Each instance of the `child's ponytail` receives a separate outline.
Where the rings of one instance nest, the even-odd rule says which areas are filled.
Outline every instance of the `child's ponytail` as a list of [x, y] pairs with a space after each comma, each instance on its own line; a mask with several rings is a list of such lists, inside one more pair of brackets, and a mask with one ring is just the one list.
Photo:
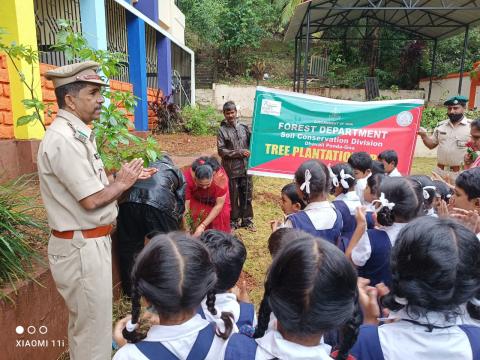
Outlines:
[[395, 216], [393, 210], [396, 204], [388, 201], [390, 200], [386, 198], [385, 193], [382, 192], [379, 199], [373, 201], [374, 204], [378, 202], [379, 206], [377, 214], [377, 219], [378, 223], [384, 226], [392, 226], [395, 221]]
[[467, 310], [471, 318], [475, 320], [480, 321], [480, 292], [479, 292], [476, 297], [470, 300], [467, 304]]
[[[233, 314], [229, 312], [222, 312], [220, 317], [223, 321], [225, 326], [225, 331], [221, 332], [217, 327], [216, 333], [219, 337], [225, 340], [229, 338], [233, 330]], [[207, 294], [206, 304], [209, 312], [213, 315], [217, 315], [217, 311], [215, 308], [215, 303], [216, 299], [215, 290], [210, 290]]]
[[269, 303], [269, 297], [267, 289], [267, 283], [265, 286], [265, 294], [261, 302], [259, 310], [258, 319], [258, 323], [255, 332], [253, 336], [255, 338], [260, 338], [264, 335], [266, 330], [267, 330], [270, 319], [271, 311], [272, 313]]
[[127, 325], [122, 332], [123, 336], [128, 342], [132, 343], [136, 343], [140, 341], [145, 338], [145, 334], [140, 333], [136, 330], [139, 320], [141, 309], [140, 296], [134, 283], [132, 286], [132, 295], [131, 299], [132, 303], [132, 316]]
[[358, 289], [355, 296], [354, 311], [352, 317], [341, 329], [341, 338], [342, 340], [335, 360], [344, 360], [348, 359], [350, 349], [352, 348], [356, 341], [358, 336], [360, 326], [362, 323], [362, 313], [359, 302], [358, 296]]

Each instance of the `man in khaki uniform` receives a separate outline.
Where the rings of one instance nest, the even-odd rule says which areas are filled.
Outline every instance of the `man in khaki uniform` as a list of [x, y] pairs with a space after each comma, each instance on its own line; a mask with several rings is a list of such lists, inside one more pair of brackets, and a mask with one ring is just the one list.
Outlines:
[[38, 167], [41, 194], [47, 212], [49, 224], [52, 230], [48, 246], [50, 268], [58, 290], [64, 299], [69, 311], [68, 335], [71, 360], [111, 359], [112, 286], [110, 233], [117, 214], [116, 199], [138, 179], [148, 178], [155, 170], [143, 169], [142, 160], [136, 159], [124, 165], [116, 175], [115, 181], [107, 178], [102, 161], [99, 156], [92, 131], [88, 125], [99, 116], [104, 99], [100, 93], [101, 87], [107, 85], [96, 72], [99, 65], [92, 60], [47, 71], [46, 78], [53, 81], [59, 109], [56, 118], [47, 130], [38, 152]]
[[432, 149], [438, 146], [437, 155], [437, 167], [436, 172], [443, 176], [448, 175], [456, 176], [460, 172], [466, 151], [466, 144], [469, 140], [470, 136], [470, 126], [471, 120], [467, 119], [464, 115], [466, 108], [467, 98], [463, 96], [455, 96], [448, 99], [444, 104], [447, 108], [448, 119], [439, 123], [434, 130], [432, 137], [428, 136], [425, 129], [421, 128], [418, 133], [421, 137], [423, 142], [427, 148]]

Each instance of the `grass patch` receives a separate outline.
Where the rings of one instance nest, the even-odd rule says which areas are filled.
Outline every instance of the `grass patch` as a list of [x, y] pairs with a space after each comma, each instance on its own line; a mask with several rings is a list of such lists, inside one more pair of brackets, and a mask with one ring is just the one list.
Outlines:
[[[247, 249], [247, 258], [244, 269], [247, 286], [251, 300], [256, 306], [257, 310], [263, 295], [263, 286], [267, 269], [271, 262], [271, 258], [267, 246], [267, 240], [271, 233], [270, 220], [279, 219], [283, 219], [283, 215], [280, 205], [280, 192], [282, 187], [291, 180], [263, 177], [254, 177], [254, 196], [253, 205], [255, 217], [254, 218], [257, 231], [253, 232], [242, 229], [235, 230], [235, 233], [244, 243]], [[413, 163], [412, 170], [412, 174], [424, 174], [429, 175], [436, 164], [436, 158], [416, 158]], [[114, 305], [114, 317], [115, 321], [121, 318], [130, 312], [130, 302], [123, 300]]]

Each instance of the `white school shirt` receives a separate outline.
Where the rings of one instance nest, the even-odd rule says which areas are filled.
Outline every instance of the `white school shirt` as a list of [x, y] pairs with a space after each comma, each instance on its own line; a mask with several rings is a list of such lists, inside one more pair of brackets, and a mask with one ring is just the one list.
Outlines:
[[349, 209], [351, 215], [355, 215], [356, 211], [356, 208], [362, 205], [360, 199], [355, 191], [349, 191], [349, 192], [338, 195], [335, 199], [336, 200], [340, 200], [344, 202], [346, 202], [345, 203]]
[[[205, 315], [207, 321], [211, 322], [215, 322], [221, 331], [223, 332], [225, 328], [224, 321], [220, 318], [222, 312], [229, 312], [233, 314], [234, 318], [234, 322], [233, 333], [239, 332], [238, 326], [237, 328], [236, 323], [239, 319], [240, 315], [240, 305], [235, 294], [231, 293], [219, 293], [221, 294], [216, 294], [215, 307], [217, 311], [217, 315], [212, 315], [208, 309], [206, 303], [206, 297], [201, 303], [202, 309]], [[254, 313], [253, 326], [257, 326], [257, 321], [256, 314]]]
[[367, 179], [372, 175], [370, 174], [366, 177], [361, 179], [357, 179], [355, 187], [356, 194], [357, 194], [362, 204], [364, 204], [364, 192], [367, 186]]
[[[207, 320], [203, 319], [197, 314], [191, 319], [180, 325], [173, 325], [169, 326], [159, 325], [153, 325], [148, 332], [145, 341], [151, 341], [160, 342], [171, 352], [180, 359], [185, 359], [187, 358], [200, 330], [210, 324]], [[119, 349], [112, 360], [149, 360], [134, 344], [128, 343]], [[209, 352], [205, 360], [214, 360], [223, 359], [225, 351], [226, 341], [215, 335]]]
[[[357, 244], [353, 249], [351, 254], [352, 262], [357, 266], [364, 266], [369, 259], [371, 255], [371, 247], [368, 233], [366, 230]], [[387, 226], [383, 227], [379, 230], [385, 231], [390, 240], [392, 248], [400, 231], [408, 223], [395, 223], [391, 226]]]
[[[334, 226], [337, 216], [336, 212], [331, 203], [327, 201], [323, 201], [319, 202], [313, 202], [308, 204], [303, 210], [307, 215], [314, 226], [316, 230], [321, 230], [330, 229]], [[285, 223], [285, 227], [293, 228], [291, 220], [287, 219]]]
[[396, 167], [387, 175], [390, 177], [402, 177], [402, 175], [398, 170]]
[[320, 342], [317, 346], [305, 346], [285, 340], [276, 328], [269, 328], [263, 337], [255, 340], [258, 345], [256, 353], [255, 360], [269, 360], [273, 358], [276, 358], [284, 360], [333, 360], [330, 356], [331, 346], [324, 343], [322, 338]]
[[473, 324], [464, 316], [458, 316], [448, 322], [442, 313], [433, 312], [429, 312], [427, 317], [414, 318], [410, 317], [404, 309], [392, 313], [388, 318], [411, 319], [423, 324], [429, 323], [436, 326], [442, 327], [451, 326], [443, 329], [435, 329], [431, 332], [428, 332], [426, 327], [405, 321], [399, 321], [383, 325], [378, 328], [380, 343], [385, 360], [403, 360], [407, 359], [424, 360], [438, 359], [453, 360], [473, 360], [471, 346], [467, 336], [457, 325], [466, 324]]
[[432, 208], [428, 210], [426, 215], [429, 216], [434, 217], [438, 217], [438, 216], [435, 212], [434, 208]]

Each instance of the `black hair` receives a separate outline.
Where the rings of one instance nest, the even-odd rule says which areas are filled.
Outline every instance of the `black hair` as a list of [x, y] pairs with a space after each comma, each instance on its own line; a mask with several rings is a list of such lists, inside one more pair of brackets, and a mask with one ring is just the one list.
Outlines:
[[480, 167], [475, 167], [464, 171], [457, 176], [456, 180], [455, 185], [463, 190], [466, 194], [469, 201], [476, 198], [480, 198]]
[[367, 171], [367, 170], [371, 169], [372, 165], [372, 161], [373, 161], [370, 155], [366, 152], [355, 152], [349, 157], [348, 162], [354, 170], [359, 170], [363, 172]]
[[378, 192], [378, 190], [383, 180], [387, 177], [386, 175], [381, 173], [376, 173], [378, 174], [374, 174], [367, 178], [367, 185], [370, 189], [372, 194], [377, 194]]
[[74, 82], [68, 84], [57, 87], [54, 91], [55, 91], [56, 99], [59, 109], [65, 109], [66, 105], [65, 98], [66, 95], [78, 96], [79, 91], [90, 84], [92, 83], [84, 82]]
[[410, 181], [404, 178], [398, 177], [385, 177], [378, 189], [377, 194], [378, 198], [383, 193], [388, 202], [396, 205], [391, 209], [385, 205], [377, 212], [377, 219], [378, 223], [384, 226], [391, 226], [395, 222], [402, 221], [407, 222], [417, 217], [420, 212], [423, 211], [422, 188], [418, 183], [417, 187]]
[[337, 247], [324, 240], [302, 232], [298, 235], [290, 233], [292, 237], [297, 236], [294, 240], [286, 242], [275, 257], [266, 277], [264, 297], [261, 302], [258, 320], [258, 325], [253, 337], [258, 338], [263, 336], [268, 326], [271, 312], [275, 314], [282, 329], [289, 333], [299, 337], [321, 334], [327, 331], [342, 328], [343, 338], [337, 359], [345, 359], [346, 355], [356, 339], [361, 321], [361, 314], [358, 306], [357, 287], [357, 274], [352, 265]]
[[288, 197], [292, 203], [293, 204], [299, 203], [301, 207], [302, 211], [306, 206], [306, 205], [304, 201], [300, 198], [296, 189], [296, 184], [294, 183], [289, 183], [282, 188], [281, 193]]
[[318, 160], [308, 160], [300, 165], [300, 166], [296, 171], [294, 176], [297, 186], [301, 187], [305, 182], [305, 174], [307, 170], [310, 172], [311, 176], [309, 187], [310, 191], [310, 194], [307, 193], [307, 187], [301, 190], [305, 201], [307, 201], [311, 198], [322, 194], [326, 194], [330, 185], [330, 179], [328, 170], [327, 166]]
[[157, 230], [152, 230], [154, 231], [151, 231], [145, 235], [145, 238], [149, 240], [153, 239], [156, 236], [161, 234], [163, 233]]
[[424, 205], [424, 210], [427, 210], [431, 208], [436, 195], [436, 190], [435, 185], [432, 179], [425, 175], [410, 175], [409, 178], [420, 183], [422, 187], [422, 197]]
[[196, 159], [192, 164], [191, 168], [194, 173], [196, 178], [200, 180], [207, 179], [211, 179], [214, 172], [220, 170], [220, 165], [217, 159], [214, 157], [203, 156]]
[[385, 174], [385, 170], [384, 165], [381, 161], [376, 160], [372, 160], [371, 170], [372, 174]]
[[271, 234], [268, 239], [268, 249], [271, 256], [274, 257], [279, 251], [282, 246], [288, 241], [294, 240], [304, 233], [296, 229], [292, 228], [282, 227], [284, 228], [279, 228], [273, 232]]
[[472, 126], [470, 127], [474, 127], [479, 130], [480, 130], [480, 118], [476, 118], [478, 119], [473, 120], [470, 125]]
[[[203, 244], [188, 234], [181, 232], [170, 232], [172, 233], [157, 235], [151, 240], [138, 255], [133, 266], [131, 275], [132, 281], [132, 324], [138, 324], [141, 310], [140, 298], [144, 297], [150, 303], [161, 318], [168, 318], [182, 311], [193, 311], [199, 307], [203, 298], [212, 292], [217, 282], [217, 278], [214, 265], [211, 261], [208, 250]], [[130, 332], [124, 327], [123, 332], [124, 338], [133, 343], [140, 341], [145, 336], [135, 331]], [[226, 320], [224, 334], [217, 331], [217, 335], [225, 339], [230, 335], [233, 325]], [[214, 307], [215, 297], [213, 294], [213, 303], [209, 305]]]
[[234, 110], [236, 111], [237, 109], [235, 103], [232, 101], [227, 101], [223, 106], [223, 112], [227, 111]]
[[[338, 180], [339, 184], [339, 185], [342, 189], [342, 193], [348, 193], [350, 189], [351, 188], [355, 186], [356, 182], [356, 180], [354, 176], [353, 169], [348, 163], [339, 163], [330, 168]], [[341, 181], [342, 179], [340, 175], [343, 169], [344, 175], [348, 175], [352, 176], [344, 179], [349, 187], [345, 188], [341, 185]]]
[[385, 150], [378, 155], [378, 159], [380, 160], [384, 160], [389, 164], [393, 162], [395, 167], [399, 166], [398, 165], [398, 156], [395, 150]]
[[212, 261], [215, 266], [217, 274], [217, 283], [214, 290], [218, 293], [223, 293], [235, 286], [240, 276], [247, 254], [244, 244], [236, 236], [217, 230], [207, 230], [202, 233], [199, 240], [204, 243], [209, 251]]
[[[467, 310], [473, 319], [480, 320], [480, 307], [472, 305], [469, 301], [480, 296], [480, 243], [475, 234], [462, 225], [455, 221], [447, 218], [437, 218], [424, 216], [412, 221], [401, 230], [392, 249], [391, 258], [392, 282], [390, 293], [381, 299], [382, 304], [391, 310], [396, 311], [404, 307], [411, 317], [426, 316], [430, 311], [442, 312], [447, 320], [462, 313], [460, 306], [467, 303]], [[407, 299], [407, 305], [399, 304], [395, 299], [402, 298]]]
[[438, 197], [439, 195], [441, 199], [447, 203], [449, 202], [451, 197], [453, 193], [452, 189], [444, 182], [439, 180], [433, 180], [434, 185], [436, 189], [436, 193]]

